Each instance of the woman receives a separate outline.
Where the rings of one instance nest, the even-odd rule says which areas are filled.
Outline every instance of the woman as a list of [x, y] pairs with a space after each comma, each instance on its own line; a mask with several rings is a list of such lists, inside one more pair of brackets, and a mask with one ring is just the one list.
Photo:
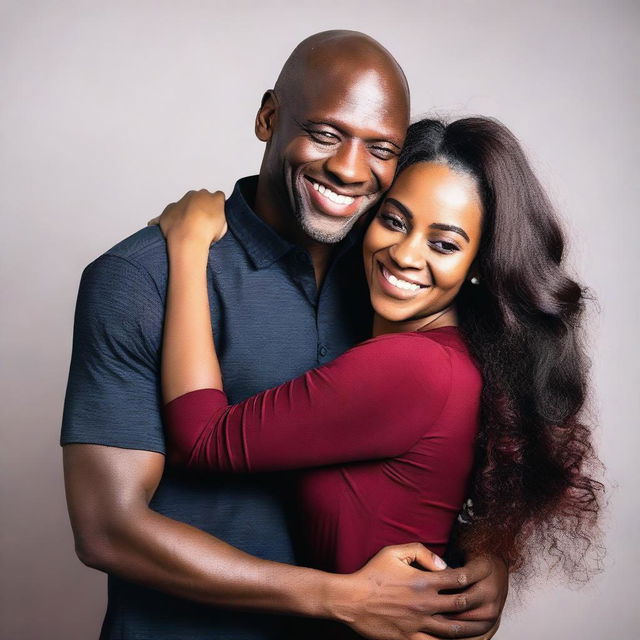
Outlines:
[[584, 291], [567, 276], [562, 264], [564, 242], [557, 221], [515, 138], [500, 124], [484, 118], [468, 118], [448, 124], [426, 119], [410, 127], [394, 184], [372, 220], [362, 247], [374, 316], [372, 339], [346, 352], [334, 362], [231, 407], [227, 405], [212, 337], [205, 275], [209, 245], [225, 233], [224, 211], [210, 217], [186, 219], [165, 213], [159, 221], [168, 241], [171, 269], [163, 351], [163, 392], [165, 397], [170, 460], [200, 470], [244, 472], [312, 468], [299, 478], [300, 508], [311, 564], [340, 573], [356, 570], [382, 546], [418, 540], [441, 554], [466, 496], [473, 496], [473, 509], [461, 543], [467, 548], [501, 554], [513, 571], [524, 566], [534, 542], [554, 551], [569, 572], [579, 565], [598, 513], [600, 485], [586, 474], [594, 458], [589, 429], [578, 420], [586, 390], [586, 363], [579, 339]]

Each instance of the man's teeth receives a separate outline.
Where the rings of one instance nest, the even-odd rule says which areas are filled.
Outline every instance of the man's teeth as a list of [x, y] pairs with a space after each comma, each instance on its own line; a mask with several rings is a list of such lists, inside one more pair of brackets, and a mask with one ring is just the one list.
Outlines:
[[346, 196], [337, 194], [332, 191], [323, 185], [318, 184], [320, 183], [313, 182], [313, 188], [320, 193], [325, 197], [331, 201], [337, 204], [345, 205], [353, 203], [355, 199], [354, 197]]
[[399, 279], [392, 274], [385, 268], [383, 267], [382, 271], [384, 276], [386, 280], [396, 287], [405, 290], [416, 291], [421, 288], [419, 285], [412, 283]]

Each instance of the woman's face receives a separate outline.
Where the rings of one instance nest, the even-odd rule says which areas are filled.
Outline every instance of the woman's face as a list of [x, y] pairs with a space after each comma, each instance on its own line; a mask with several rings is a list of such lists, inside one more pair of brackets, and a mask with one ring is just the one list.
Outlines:
[[427, 319], [450, 306], [465, 280], [473, 275], [470, 270], [477, 253], [480, 241], [482, 221], [482, 206], [474, 179], [466, 174], [454, 171], [444, 164], [429, 162], [409, 166], [400, 173], [371, 223], [365, 237], [363, 247], [364, 261], [372, 305], [378, 315], [392, 322], [415, 323], [418, 329]]

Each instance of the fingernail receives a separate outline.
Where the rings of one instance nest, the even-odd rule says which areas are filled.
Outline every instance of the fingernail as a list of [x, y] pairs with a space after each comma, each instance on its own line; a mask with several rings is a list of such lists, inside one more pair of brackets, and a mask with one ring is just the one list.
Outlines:
[[441, 569], [445, 569], [447, 568], [447, 564], [446, 563], [443, 559], [438, 556], [436, 556], [434, 561], [437, 568]]

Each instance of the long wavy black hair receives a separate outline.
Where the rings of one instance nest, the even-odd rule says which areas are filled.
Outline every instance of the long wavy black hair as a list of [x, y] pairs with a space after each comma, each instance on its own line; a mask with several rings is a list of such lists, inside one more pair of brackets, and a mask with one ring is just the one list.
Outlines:
[[461, 538], [463, 548], [500, 554], [514, 571], [528, 568], [532, 552], [545, 548], [570, 577], [581, 579], [591, 572], [586, 552], [594, 548], [603, 486], [593, 476], [599, 467], [593, 448], [591, 431], [581, 418], [587, 393], [588, 363], [583, 346], [581, 326], [587, 292], [568, 275], [563, 259], [565, 244], [563, 234], [547, 195], [534, 174], [516, 137], [498, 121], [474, 116], [447, 124], [427, 118], [410, 126], [397, 171], [419, 162], [438, 162], [474, 177], [483, 205], [483, 233], [476, 262], [479, 284], [465, 283], [455, 301], [460, 328], [483, 374], [481, 421], [471, 491], [472, 505]]

